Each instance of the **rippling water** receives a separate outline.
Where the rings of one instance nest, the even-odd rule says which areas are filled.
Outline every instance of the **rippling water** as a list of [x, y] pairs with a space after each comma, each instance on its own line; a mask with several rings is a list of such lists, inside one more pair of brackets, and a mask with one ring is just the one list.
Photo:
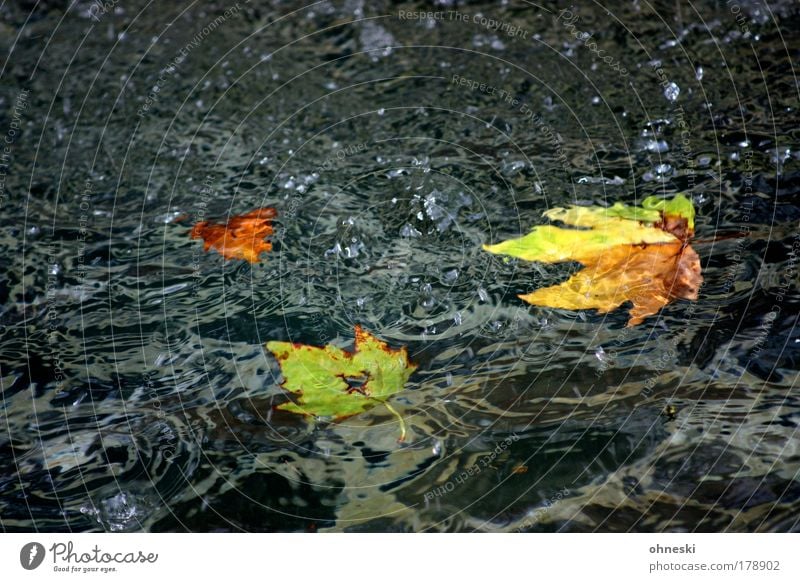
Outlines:
[[[798, 256], [800, 249], [800, 136], [797, 129], [800, 16], [796, 3], [629, 3], [612, 13], [588, 5], [572, 12], [515, 0], [501, 5], [452, 2], [408, 4], [349, 0], [296, 3], [21, 2], [0, 7], [0, 42], [6, 50], [0, 93], [2, 152], [0, 406], [0, 531], [227, 531], [800, 531]], [[526, 233], [554, 205], [637, 200], [688, 191], [698, 211], [696, 238], [705, 280], [697, 303], [678, 301], [631, 329], [624, 308], [606, 315], [526, 306], [515, 295], [564, 280], [573, 267], [501, 260], [480, 246]], [[350, 347], [356, 323], [395, 347], [406, 346], [418, 369], [392, 403], [409, 423], [408, 441], [399, 444], [397, 420], [382, 406], [337, 424], [315, 423], [272, 408], [284, 400], [279, 367], [262, 345], [270, 339]], [[259, 265], [224, 260], [187, 236], [192, 223], [262, 207], [278, 209], [274, 250]]]

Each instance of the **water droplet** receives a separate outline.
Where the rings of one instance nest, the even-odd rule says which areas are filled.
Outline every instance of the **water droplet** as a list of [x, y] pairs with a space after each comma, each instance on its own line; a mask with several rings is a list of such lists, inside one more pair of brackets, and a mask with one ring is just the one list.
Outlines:
[[406, 238], [415, 238], [420, 237], [422, 233], [418, 230], [409, 224], [407, 222], [401, 229], [399, 233], [401, 237]]
[[429, 309], [433, 307], [436, 303], [436, 299], [433, 295], [432, 286], [428, 283], [422, 286], [420, 298], [420, 303], [425, 309]]
[[459, 271], [456, 269], [452, 269], [443, 273], [443, 280], [446, 284], [450, 284], [454, 283], [457, 279], [459, 275]]
[[664, 140], [651, 140], [645, 143], [645, 150], [649, 152], [656, 153], [663, 153], [668, 151], [669, 147], [668, 143]]
[[670, 102], [674, 102], [677, 100], [680, 93], [680, 88], [675, 82], [671, 82], [664, 90], [664, 95]]
[[133, 528], [138, 528], [154, 507], [152, 501], [145, 497], [126, 492], [121, 492], [113, 496], [102, 499], [96, 504], [90, 502], [80, 508], [81, 513], [92, 516], [110, 531], [123, 531]]
[[660, 164], [655, 167], [655, 172], [660, 175], [662, 175], [670, 173], [673, 167], [669, 164]]

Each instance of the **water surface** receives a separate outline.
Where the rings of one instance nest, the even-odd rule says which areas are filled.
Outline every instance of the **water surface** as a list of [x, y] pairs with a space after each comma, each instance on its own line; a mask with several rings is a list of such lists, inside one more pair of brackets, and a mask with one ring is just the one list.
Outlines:
[[[4, 4], [0, 9], [0, 41], [6, 49], [0, 91], [0, 129], [5, 135], [0, 226], [0, 426], [0, 531], [797, 531], [800, 527], [798, 257], [800, 247], [800, 136], [797, 131], [800, 12], [794, 2], [627, 3], [611, 12], [591, 4], [567, 13], [552, 3], [401, 3], [350, 1], [294, 2], [59, 2]], [[691, 195], [698, 213], [696, 238], [705, 280], [698, 302], [677, 301], [632, 329], [623, 308], [606, 315], [527, 306], [516, 295], [565, 280], [579, 265], [541, 265], [491, 256], [480, 246], [524, 234], [554, 205], [625, 202], [680, 192]], [[286, 399], [277, 362], [262, 347], [270, 339], [350, 348], [356, 323], [396, 348], [406, 346], [418, 369], [391, 404], [405, 416], [410, 436], [399, 444], [397, 420], [382, 406], [337, 424], [311, 421], [273, 408]], [[274, 250], [258, 264], [224, 260], [187, 236], [191, 223], [242, 213], [262, 205], [278, 209]]]

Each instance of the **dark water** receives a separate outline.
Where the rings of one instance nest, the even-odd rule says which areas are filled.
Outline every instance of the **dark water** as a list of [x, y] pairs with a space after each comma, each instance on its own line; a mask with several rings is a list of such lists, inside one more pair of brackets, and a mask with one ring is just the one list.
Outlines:
[[[2, 148], [0, 416], [0, 531], [334, 531], [800, 531], [800, 346], [797, 256], [800, 250], [800, 151], [798, 81], [800, 10], [795, 2], [626, 2], [610, 11], [589, 4], [562, 14], [554, 4], [504, 3], [275, 2], [15, 2], [0, 6]], [[678, 301], [631, 329], [624, 309], [603, 315], [526, 306], [515, 295], [561, 281], [575, 268], [504, 260], [481, 251], [481, 244], [524, 234], [551, 206], [636, 200], [685, 191], [698, 209], [696, 238], [705, 280], [698, 302]], [[350, 347], [357, 322], [394, 347], [406, 346], [418, 369], [392, 403], [406, 418], [410, 437], [401, 445], [396, 420], [383, 406], [338, 424], [315, 423], [272, 408], [284, 398], [278, 366], [262, 345], [271, 339]], [[191, 223], [263, 206], [279, 209], [274, 251], [259, 264], [223, 260], [187, 237]], [[417, 10], [442, 12], [420, 20]]]

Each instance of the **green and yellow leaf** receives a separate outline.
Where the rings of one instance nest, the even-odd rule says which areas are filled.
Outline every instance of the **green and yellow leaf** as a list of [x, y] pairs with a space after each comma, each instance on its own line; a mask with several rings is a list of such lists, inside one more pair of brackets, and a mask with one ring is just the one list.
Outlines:
[[334, 346], [317, 347], [287, 342], [270, 341], [265, 346], [278, 359], [284, 379], [282, 387], [295, 395], [294, 402], [288, 402], [276, 408], [290, 412], [318, 417], [331, 417], [338, 420], [360, 413], [380, 403], [385, 403], [388, 398], [402, 389], [417, 366], [409, 362], [406, 348], [393, 350], [359, 326], [355, 326], [355, 349], [351, 354]]
[[694, 209], [691, 201], [681, 194], [668, 202], [653, 196], [645, 199], [640, 208], [617, 203], [610, 208], [590, 207], [555, 208], [544, 212], [545, 217], [571, 227], [565, 228], [549, 225], [536, 226], [528, 235], [493, 245], [484, 245], [485, 250], [526, 260], [553, 263], [568, 261], [578, 261], [586, 267], [564, 283], [519, 296], [534, 305], [568, 309], [595, 309], [602, 313], [608, 312], [628, 301], [632, 303], [628, 325], [636, 325], [676, 298], [696, 300], [702, 279], [699, 258], [687, 243], [694, 231]]

